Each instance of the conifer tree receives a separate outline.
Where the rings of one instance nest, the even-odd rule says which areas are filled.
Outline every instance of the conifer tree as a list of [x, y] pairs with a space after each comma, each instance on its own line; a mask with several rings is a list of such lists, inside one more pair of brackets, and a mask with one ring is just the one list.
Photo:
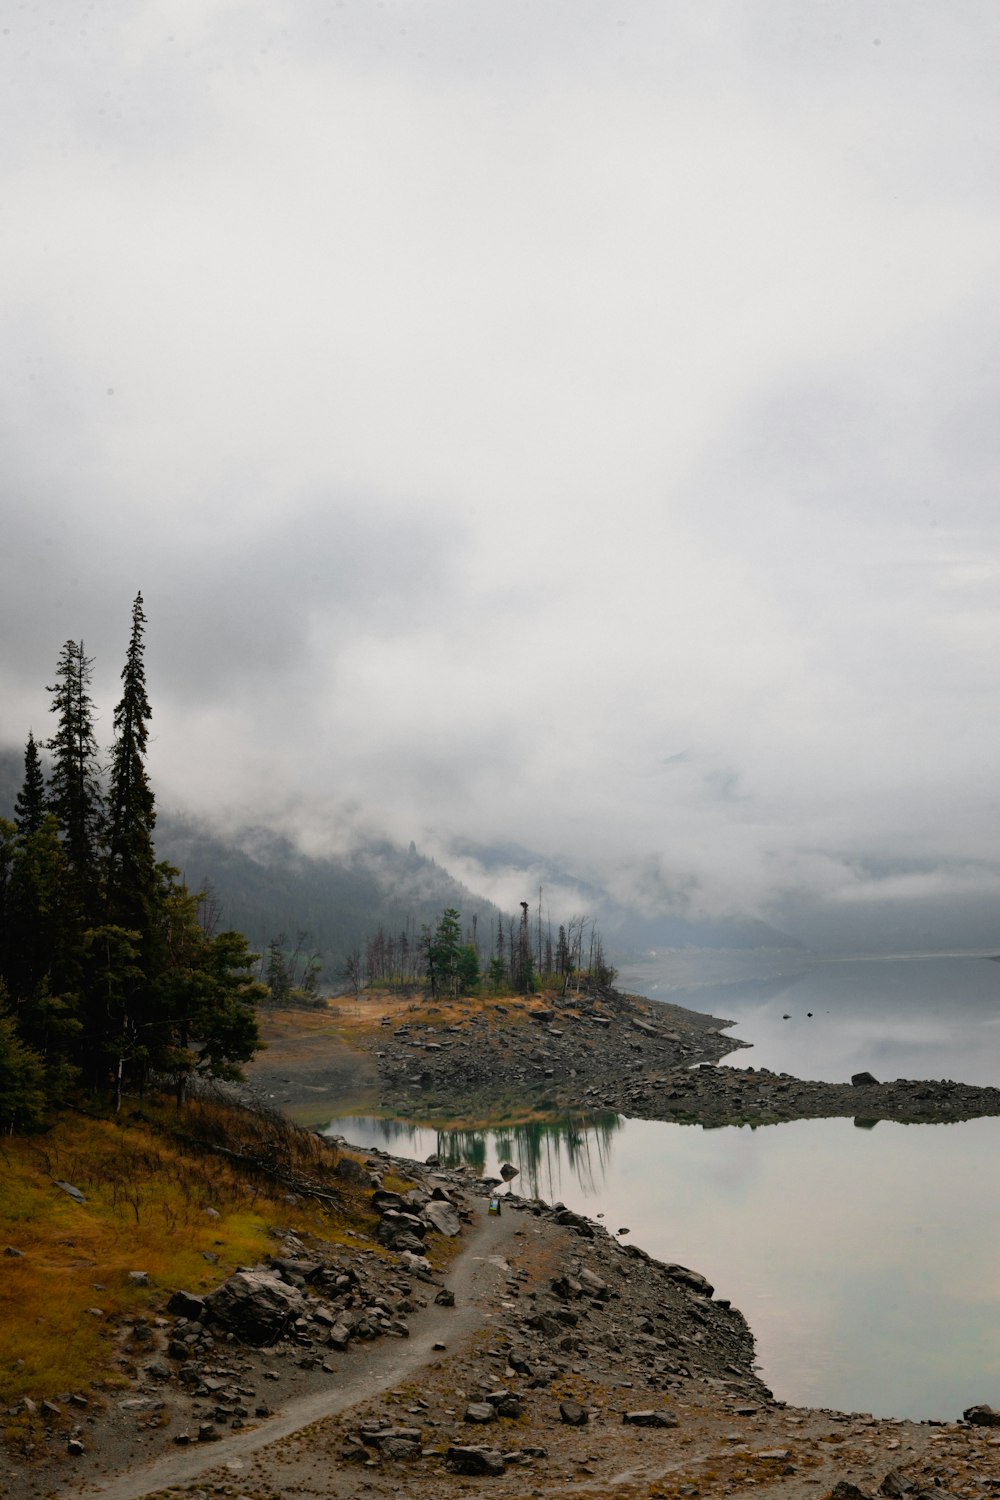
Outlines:
[[57, 732], [46, 744], [54, 756], [47, 803], [55, 815], [62, 835], [78, 902], [85, 911], [94, 912], [98, 891], [98, 857], [105, 822], [98, 763], [98, 749], [94, 729], [93, 704], [89, 694], [93, 661], [86, 656], [83, 642], [66, 641], [59, 656], [56, 684], [47, 690], [53, 695], [50, 710], [58, 716]]
[[33, 734], [29, 733], [24, 755], [24, 781], [15, 803], [15, 824], [21, 836], [30, 836], [38, 831], [46, 814], [45, 782], [38, 750]]
[[143, 634], [146, 621], [141, 592], [133, 603], [131, 636], [122, 676], [123, 692], [114, 714], [115, 741], [111, 754], [108, 818], [108, 846], [105, 893], [107, 920], [139, 933], [141, 940], [148, 934], [157, 887], [153, 838], [155, 819], [154, 795], [144, 766], [151, 710], [146, 689]]

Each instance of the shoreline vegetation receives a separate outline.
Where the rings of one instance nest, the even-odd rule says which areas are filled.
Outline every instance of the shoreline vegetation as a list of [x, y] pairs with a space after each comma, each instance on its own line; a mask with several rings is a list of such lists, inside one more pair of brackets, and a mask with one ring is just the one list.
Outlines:
[[[964, 1420], [921, 1422], [793, 1407], [776, 1400], [755, 1374], [752, 1329], [692, 1268], [660, 1264], [587, 1218], [509, 1188], [496, 1219], [484, 1210], [502, 1185], [433, 1158], [422, 1165], [307, 1130], [349, 1110], [467, 1126], [591, 1109], [682, 1121], [763, 1123], [826, 1114], [930, 1121], [1000, 1113], [1000, 1091], [932, 1081], [827, 1085], [716, 1064], [735, 1049], [723, 1019], [595, 986], [594, 991], [466, 998], [373, 991], [300, 1011], [260, 1011], [263, 1041], [236, 1099], [128, 1100], [118, 1113], [63, 1115], [45, 1134], [5, 1139], [0, 1340], [3, 1500], [74, 1494], [81, 1500], [136, 1500], [141, 1494], [286, 1500], [301, 1492], [373, 1500], [401, 1492], [448, 1500], [460, 1495], [623, 1496], [630, 1500], [706, 1500], [735, 1495], [914, 1500], [925, 1494], [974, 1498], [1000, 1483], [1000, 1451], [990, 1439], [988, 1406]], [[226, 1312], [225, 1294], [250, 1266], [288, 1311], [274, 1337], [258, 1342]]]

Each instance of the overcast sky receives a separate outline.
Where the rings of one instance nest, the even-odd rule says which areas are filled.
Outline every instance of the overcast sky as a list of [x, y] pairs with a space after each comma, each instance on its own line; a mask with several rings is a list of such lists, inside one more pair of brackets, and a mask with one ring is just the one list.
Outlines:
[[161, 803], [291, 821], [317, 849], [370, 825], [445, 856], [451, 839], [514, 840], [608, 879], [620, 893], [702, 914], [772, 910], [789, 891], [835, 903], [1000, 892], [997, 746], [1000, 741], [1000, 169], [1000, 10], [993, 1], [592, 0], [8, 0], [0, 6], [0, 487], [1, 739], [50, 733], [46, 687], [65, 638], [85, 639], [107, 741], [134, 593], [145, 594], [154, 737], [149, 758]]

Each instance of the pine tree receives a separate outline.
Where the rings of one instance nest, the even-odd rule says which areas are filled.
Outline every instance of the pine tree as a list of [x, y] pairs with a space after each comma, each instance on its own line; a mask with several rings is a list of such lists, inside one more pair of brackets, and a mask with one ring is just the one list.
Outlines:
[[106, 875], [106, 919], [138, 933], [141, 940], [148, 934], [157, 887], [153, 834], [156, 814], [152, 789], [144, 766], [151, 712], [145, 680], [143, 632], [146, 621], [141, 593], [136, 596], [132, 612], [132, 630], [125, 665], [122, 672], [123, 693], [114, 715], [115, 742], [112, 750], [109, 795], [109, 827]]
[[59, 656], [56, 685], [47, 690], [53, 695], [50, 710], [58, 716], [58, 732], [46, 743], [54, 758], [48, 797], [49, 809], [55, 814], [64, 842], [77, 904], [85, 911], [94, 913], [98, 898], [98, 858], [104, 827], [104, 812], [98, 763], [98, 750], [93, 724], [93, 704], [89, 694], [93, 661], [86, 656], [83, 642], [66, 641]]
[[24, 781], [15, 803], [15, 823], [21, 836], [28, 836], [38, 831], [46, 814], [45, 782], [38, 750], [33, 735], [30, 731], [24, 754]]

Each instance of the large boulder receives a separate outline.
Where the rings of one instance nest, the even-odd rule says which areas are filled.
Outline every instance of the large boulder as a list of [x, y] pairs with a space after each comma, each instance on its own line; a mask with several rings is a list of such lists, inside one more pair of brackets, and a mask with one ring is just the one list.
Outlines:
[[504, 1463], [502, 1454], [496, 1449], [479, 1446], [451, 1444], [447, 1450], [446, 1459], [448, 1467], [457, 1473], [471, 1475], [499, 1475], [504, 1473]]
[[423, 1209], [423, 1216], [438, 1232], [447, 1237], [453, 1237], [459, 1235], [461, 1228], [461, 1222], [457, 1210], [451, 1203], [439, 1200], [427, 1202]]
[[270, 1345], [278, 1340], [294, 1320], [305, 1313], [308, 1304], [301, 1293], [270, 1271], [253, 1270], [238, 1272], [205, 1298], [205, 1305], [213, 1320], [232, 1333], [243, 1343], [258, 1346]]

